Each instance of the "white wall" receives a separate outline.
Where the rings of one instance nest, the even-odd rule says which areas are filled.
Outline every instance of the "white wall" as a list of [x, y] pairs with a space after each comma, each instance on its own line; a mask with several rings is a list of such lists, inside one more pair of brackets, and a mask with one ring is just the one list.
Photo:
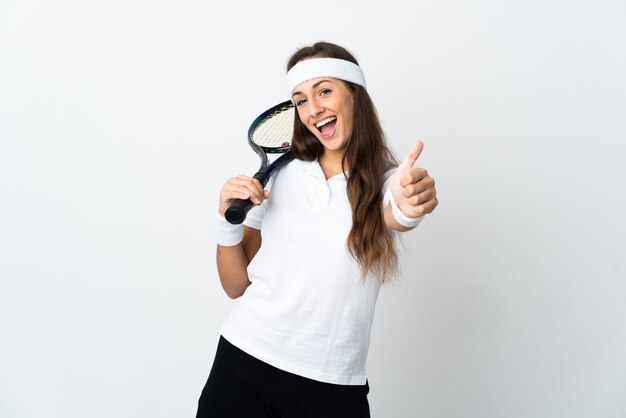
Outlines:
[[245, 143], [246, 127], [261, 110], [285, 98], [284, 66], [289, 53], [320, 38], [347, 46], [359, 58], [393, 148], [402, 155], [417, 138], [426, 142], [420, 163], [437, 179], [441, 207], [407, 239], [403, 278], [380, 294], [368, 366], [373, 417], [486, 418], [616, 418], [626, 416], [626, 197], [626, 5], [622, 0], [582, 1], [420, 1], [409, 6], [403, 1], [234, 2], [118, 0], [91, 3], [77, 0], [4, 0], [0, 5], [0, 416], [8, 418], [43, 417], [192, 417], [215, 350], [219, 326], [231, 307], [216, 277], [211, 219], [218, 189], [229, 175], [253, 171], [258, 162]]

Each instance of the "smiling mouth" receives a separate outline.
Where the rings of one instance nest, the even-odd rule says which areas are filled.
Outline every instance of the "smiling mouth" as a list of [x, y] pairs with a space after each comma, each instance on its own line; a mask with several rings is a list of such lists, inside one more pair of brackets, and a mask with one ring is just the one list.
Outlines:
[[333, 130], [334, 132], [334, 126], [335, 128], [337, 118], [335, 116], [331, 116], [315, 124], [316, 128], [321, 132], [323, 136], [327, 136], [332, 133]]
[[327, 118], [317, 123], [316, 126], [319, 129], [321, 129], [321, 127], [337, 119], [333, 116], [328, 118]]

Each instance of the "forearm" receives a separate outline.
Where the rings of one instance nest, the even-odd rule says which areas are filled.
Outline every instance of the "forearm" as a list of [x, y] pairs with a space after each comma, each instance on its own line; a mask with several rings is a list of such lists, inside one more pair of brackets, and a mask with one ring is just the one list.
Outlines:
[[261, 245], [261, 235], [259, 230], [243, 226], [243, 236], [240, 242], [235, 244], [236, 241], [226, 244], [220, 240], [217, 241], [222, 243], [222, 245], [218, 244], [216, 252], [216, 263], [222, 287], [229, 297], [234, 299], [242, 295], [250, 284], [248, 276], [247, 267], [258, 251]]
[[237, 245], [228, 247], [217, 245], [216, 258], [218, 272], [221, 284], [224, 290], [229, 297], [235, 299], [243, 294], [250, 283], [248, 277], [247, 268], [249, 261], [241, 243]]
[[387, 204], [387, 206], [384, 212], [384, 219], [387, 227], [393, 230], [400, 232], [405, 232], [414, 229], [414, 227], [406, 227], [400, 224], [396, 219], [393, 214], [391, 204]]

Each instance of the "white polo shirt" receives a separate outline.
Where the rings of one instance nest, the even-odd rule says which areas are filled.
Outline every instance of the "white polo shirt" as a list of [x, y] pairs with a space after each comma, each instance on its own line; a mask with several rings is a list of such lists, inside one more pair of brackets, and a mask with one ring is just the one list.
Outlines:
[[350, 385], [363, 385], [366, 381], [365, 367], [375, 306], [381, 282], [371, 275], [364, 280], [356, 260], [347, 252], [346, 240], [352, 224], [351, 210], [346, 191], [346, 180], [342, 173], [327, 180], [318, 162], [295, 160], [275, 174], [271, 183], [271, 198], [249, 212], [244, 225], [261, 230], [262, 242], [260, 249], [248, 267], [248, 273], [251, 284], [237, 301], [221, 330], [222, 335], [234, 345], [260, 360], [286, 371], [323, 382]]

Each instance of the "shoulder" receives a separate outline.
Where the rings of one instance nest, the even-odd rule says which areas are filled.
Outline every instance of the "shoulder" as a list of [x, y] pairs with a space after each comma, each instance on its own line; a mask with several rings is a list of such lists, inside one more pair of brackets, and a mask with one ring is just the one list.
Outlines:
[[286, 165], [283, 169], [287, 169], [296, 171], [301, 172], [306, 172], [310, 171], [317, 165], [317, 161], [309, 161], [297, 159], [293, 159], [290, 163]]
[[316, 168], [318, 166], [316, 161], [307, 161], [296, 159], [293, 160], [279, 170], [271, 179], [274, 183], [274, 187], [282, 187], [298, 183], [302, 181], [302, 179], [309, 176], [309, 174], [314, 173]]

